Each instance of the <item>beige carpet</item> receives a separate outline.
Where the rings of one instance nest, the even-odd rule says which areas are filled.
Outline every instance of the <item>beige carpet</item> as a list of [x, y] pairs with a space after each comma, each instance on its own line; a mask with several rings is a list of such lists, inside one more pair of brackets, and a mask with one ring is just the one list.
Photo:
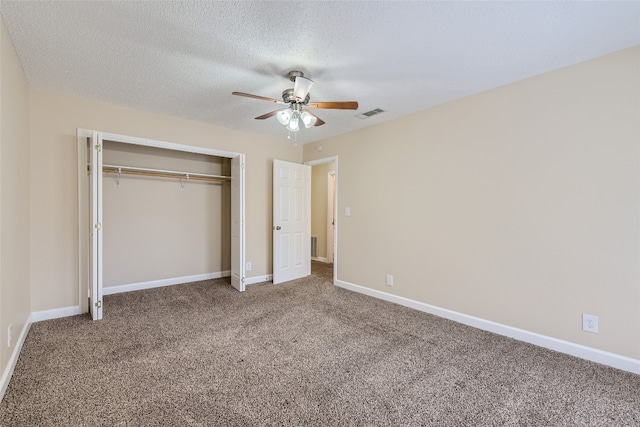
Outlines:
[[328, 426], [640, 426], [640, 376], [559, 354], [331, 286], [329, 269], [314, 263], [314, 276], [282, 285], [264, 284], [250, 286], [243, 295], [233, 289], [222, 279], [105, 297], [105, 319], [97, 323], [82, 315], [33, 324], [0, 409], [0, 426]]

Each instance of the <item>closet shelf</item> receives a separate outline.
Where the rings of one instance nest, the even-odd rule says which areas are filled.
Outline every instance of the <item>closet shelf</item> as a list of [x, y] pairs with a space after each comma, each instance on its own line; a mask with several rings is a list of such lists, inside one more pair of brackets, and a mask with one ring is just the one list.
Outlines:
[[[111, 165], [104, 164], [103, 167], [103, 173], [139, 175], [169, 178], [175, 178], [193, 180], [212, 182], [225, 182], [231, 180], [230, 176], [197, 173], [193, 173], [181, 171], [166, 170], [145, 168], [127, 166]], [[89, 164], [86, 169], [90, 170]]]

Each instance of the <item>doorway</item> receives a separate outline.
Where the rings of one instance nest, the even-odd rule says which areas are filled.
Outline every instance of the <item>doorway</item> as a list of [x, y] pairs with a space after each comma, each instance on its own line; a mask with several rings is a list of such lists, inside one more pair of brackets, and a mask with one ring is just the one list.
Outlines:
[[338, 156], [333, 156], [304, 163], [312, 167], [312, 188], [311, 192], [312, 204], [311, 212], [312, 258], [312, 265], [325, 272], [328, 268], [332, 268], [332, 276], [334, 284], [337, 279], [337, 265], [338, 219], [337, 215], [338, 201]]

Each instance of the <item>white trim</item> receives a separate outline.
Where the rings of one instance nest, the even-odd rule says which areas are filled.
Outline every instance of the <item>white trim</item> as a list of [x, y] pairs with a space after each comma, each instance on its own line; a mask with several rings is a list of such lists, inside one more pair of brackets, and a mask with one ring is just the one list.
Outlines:
[[268, 282], [273, 280], [273, 276], [272, 274], [268, 274], [268, 275], [249, 277], [251, 278], [245, 278], [245, 285], [251, 285], [259, 283]]
[[480, 329], [570, 355], [640, 375], [640, 360], [616, 354], [532, 332], [442, 308], [384, 292], [375, 290], [351, 283], [338, 280], [334, 280], [335, 285], [342, 288], [418, 310]]
[[339, 156], [330, 156], [332, 157], [328, 157], [304, 162], [304, 164], [311, 166], [314, 166], [329, 163], [336, 161], [337, 161], [338, 157]]
[[325, 263], [329, 263], [329, 262], [328, 258], [324, 257], [311, 257], [311, 260]]
[[[112, 133], [97, 131], [102, 134], [102, 140], [111, 141], [136, 145], [140, 145], [177, 151], [187, 152], [230, 158], [235, 157], [241, 153], [225, 151], [197, 146], [188, 145], [137, 137]], [[90, 130], [78, 128], [78, 134], [85, 135]]]
[[78, 304], [82, 309], [84, 314], [89, 311], [86, 301], [89, 296], [89, 291], [88, 287], [90, 281], [88, 269], [89, 261], [89, 238], [86, 231], [89, 227], [89, 176], [86, 166], [88, 159], [88, 154], [87, 150], [88, 138], [92, 135], [91, 131], [78, 129], [77, 134], [77, 156], [78, 168], [77, 187], [78, 209], [78, 240], [79, 256], [78, 279]]
[[[34, 312], [31, 313], [31, 320], [33, 323], [42, 321], [83, 314], [83, 309], [79, 306], [71, 306], [60, 308], [47, 310]], [[88, 312], [85, 309], [84, 313]]]
[[231, 276], [231, 270], [217, 272], [195, 275], [150, 281], [112, 286], [107, 286], [103, 287], [103, 295], [108, 295], [127, 292], [149, 289], [160, 287], [177, 285], [206, 280], [208, 280]]
[[32, 322], [33, 315], [30, 315], [27, 319], [15, 344], [7, 364], [0, 380], [0, 402], [1, 402], [7, 389], [24, 343]]

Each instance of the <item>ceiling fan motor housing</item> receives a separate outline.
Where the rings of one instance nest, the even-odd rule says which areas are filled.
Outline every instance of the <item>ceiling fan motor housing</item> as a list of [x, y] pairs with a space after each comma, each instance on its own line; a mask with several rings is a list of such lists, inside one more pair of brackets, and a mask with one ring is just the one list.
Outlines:
[[294, 71], [290, 71], [287, 75], [290, 81], [295, 82], [296, 78], [299, 77], [304, 77], [304, 73], [302, 71], [292, 70]]
[[295, 104], [302, 104], [307, 105], [310, 100], [310, 94], [308, 93], [303, 102], [297, 101], [294, 96], [293, 93], [294, 93], [294, 89], [292, 88], [288, 88], [290, 89], [285, 89], [282, 93], [282, 97], [284, 102], [286, 103]]

